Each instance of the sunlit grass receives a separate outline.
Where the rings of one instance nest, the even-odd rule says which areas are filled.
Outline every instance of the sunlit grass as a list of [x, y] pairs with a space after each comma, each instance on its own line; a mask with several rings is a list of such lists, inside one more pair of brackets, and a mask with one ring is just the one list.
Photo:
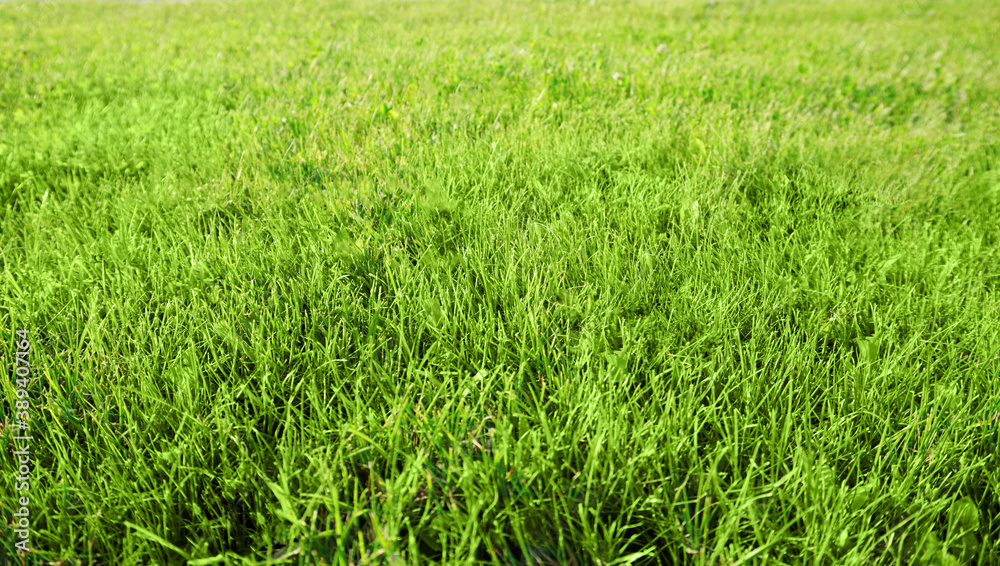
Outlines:
[[[1000, 6], [990, 2], [482, 2], [377, 2], [367, 3], [0, 3], [0, 313], [12, 352], [18, 328], [31, 331], [33, 457], [31, 558], [65, 564], [257, 564], [285, 556], [285, 563], [722, 564], [987, 564], [1000, 558], [1000, 477], [997, 470], [1000, 352], [1000, 187], [998, 129]], [[5, 470], [13, 470], [13, 373], [5, 372]], [[15, 507], [14, 473], [0, 475], [4, 522]], [[5, 521], [2, 553], [17, 540]]]

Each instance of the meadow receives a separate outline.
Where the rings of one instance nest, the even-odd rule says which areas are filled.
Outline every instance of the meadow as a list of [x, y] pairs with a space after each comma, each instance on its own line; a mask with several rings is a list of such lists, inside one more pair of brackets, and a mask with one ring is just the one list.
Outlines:
[[[749, 0], [235, 1], [185, 3], [1, 2], [0, 11], [0, 327], [4, 340], [0, 564], [117, 565], [389, 564], [618, 565], [687, 564], [1000, 564], [1000, 3], [984, 0]], [[30, 490], [17, 490], [19, 434], [32, 436]], [[15, 513], [30, 494], [30, 552], [18, 555]]]

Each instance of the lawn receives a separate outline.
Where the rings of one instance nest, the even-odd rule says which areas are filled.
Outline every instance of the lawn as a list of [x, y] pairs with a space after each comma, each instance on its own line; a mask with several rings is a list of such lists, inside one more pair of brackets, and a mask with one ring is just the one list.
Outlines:
[[622, 565], [683, 564], [1000, 564], [1000, 3], [989, 0], [671, 1], [558, 0], [267, 2], [238, 0], [180, 3], [0, 2], [0, 329], [3, 333], [0, 564], [121, 565], [387, 564]]

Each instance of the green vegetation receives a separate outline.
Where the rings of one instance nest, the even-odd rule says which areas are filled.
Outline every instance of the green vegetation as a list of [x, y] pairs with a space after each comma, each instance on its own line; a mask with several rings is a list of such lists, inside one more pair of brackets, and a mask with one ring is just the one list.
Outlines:
[[[1000, 359], [1000, 4], [991, 1], [487, 2], [0, 3], [0, 317], [5, 353], [17, 350], [19, 329], [30, 331], [31, 553], [14, 564], [265, 564], [495, 563], [500, 564], [983, 564], [1000, 562]], [[16, 382], [14, 356], [5, 354], [1, 559], [14, 552]]]

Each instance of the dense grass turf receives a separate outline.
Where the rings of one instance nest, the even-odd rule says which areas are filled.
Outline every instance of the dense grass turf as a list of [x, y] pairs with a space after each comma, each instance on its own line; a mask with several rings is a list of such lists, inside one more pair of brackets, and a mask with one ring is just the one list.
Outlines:
[[[17, 329], [30, 331], [31, 552], [23, 564], [255, 564], [283, 555], [290, 564], [450, 563], [691, 564], [1000, 564], [1000, 360], [1000, 105], [1000, 4], [993, 2], [597, 2], [414, 2], [118, 4], [0, 3], [0, 311], [6, 352], [18, 351]], [[4, 361], [3, 553], [14, 551], [16, 388], [13, 353]]]

